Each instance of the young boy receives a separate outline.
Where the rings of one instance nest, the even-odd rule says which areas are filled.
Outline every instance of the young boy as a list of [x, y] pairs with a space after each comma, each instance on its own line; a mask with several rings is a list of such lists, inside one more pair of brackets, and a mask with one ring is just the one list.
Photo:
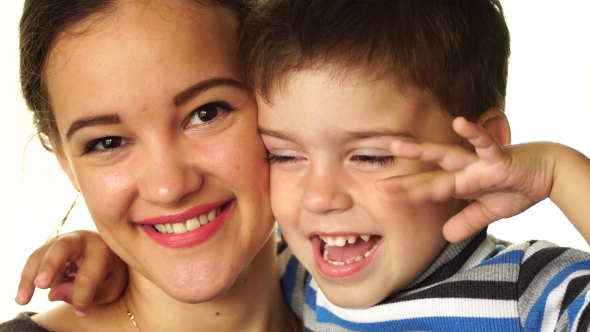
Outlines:
[[415, 0], [377, 0], [364, 2], [349, 0], [268, 0], [257, 7], [245, 23], [239, 49], [244, 61], [244, 78], [258, 96], [260, 133], [269, 152], [272, 208], [289, 247], [280, 255], [284, 262], [283, 292], [295, 312], [303, 321], [306, 331], [377, 331], [428, 330], [451, 331], [588, 330], [589, 322], [590, 254], [537, 241], [511, 246], [486, 234], [486, 224], [519, 213], [549, 196], [588, 240], [590, 236], [587, 208], [578, 196], [590, 183], [590, 162], [575, 151], [559, 145], [544, 143], [500, 148], [510, 142], [510, 128], [503, 112], [509, 52], [509, 36], [499, 2], [492, 0], [427, 1]]
[[[551, 145], [522, 147], [503, 152], [499, 146], [510, 143], [510, 129], [503, 113], [509, 51], [509, 36], [499, 2], [487, 0], [443, 1], [390, 0], [365, 2], [343, 1], [266, 1], [245, 22], [240, 50], [245, 60], [245, 79], [256, 92], [259, 108], [259, 127], [271, 162], [271, 204], [293, 256], [289, 257], [282, 283], [288, 301], [309, 330], [400, 330], [484, 330], [491, 331], [572, 329], [588, 329], [586, 309], [590, 255], [534, 241], [506, 248], [483, 230], [465, 241], [449, 245], [443, 235], [443, 224], [448, 240], [462, 240], [492, 221], [517, 214], [549, 195], [567, 213], [573, 203], [557, 196], [553, 175], [538, 158], [562, 149]], [[481, 160], [458, 146], [469, 149], [473, 144]], [[490, 132], [486, 133], [464, 120], [475, 122]], [[582, 228], [587, 217], [572, 221]], [[589, 162], [581, 157], [587, 171]], [[477, 199], [470, 206], [467, 199]]]

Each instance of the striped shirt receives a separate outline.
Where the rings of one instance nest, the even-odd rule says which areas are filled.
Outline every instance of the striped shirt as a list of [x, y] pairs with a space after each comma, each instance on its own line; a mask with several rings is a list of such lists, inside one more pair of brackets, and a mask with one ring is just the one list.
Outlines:
[[329, 302], [313, 279], [287, 248], [280, 256], [283, 273], [281, 283], [286, 299], [294, 311], [302, 320], [306, 331], [541, 331], [588, 331], [590, 320], [589, 306], [590, 296], [590, 254], [582, 251], [560, 247], [546, 241], [530, 241], [516, 245], [501, 241], [483, 231], [458, 244], [448, 244], [432, 264], [417, 278], [402, 291], [392, 294], [381, 303], [366, 309], [348, 309], [337, 307]]

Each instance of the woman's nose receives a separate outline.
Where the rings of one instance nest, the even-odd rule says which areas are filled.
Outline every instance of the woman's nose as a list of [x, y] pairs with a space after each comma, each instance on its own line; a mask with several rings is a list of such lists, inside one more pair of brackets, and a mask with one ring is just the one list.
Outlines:
[[340, 176], [333, 170], [323, 169], [325, 170], [317, 170], [311, 169], [305, 180], [305, 186], [302, 201], [303, 207], [307, 210], [314, 213], [327, 213], [333, 211], [344, 211], [349, 209], [352, 205], [352, 199], [346, 189], [345, 176]]
[[145, 159], [141, 178], [137, 180], [141, 197], [148, 202], [159, 205], [172, 206], [179, 204], [182, 198], [197, 190], [201, 187], [203, 180], [201, 172], [196, 165], [192, 165], [191, 161], [187, 158], [187, 154], [183, 153], [178, 149], [170, 147], [151, 154], [151, 157]]

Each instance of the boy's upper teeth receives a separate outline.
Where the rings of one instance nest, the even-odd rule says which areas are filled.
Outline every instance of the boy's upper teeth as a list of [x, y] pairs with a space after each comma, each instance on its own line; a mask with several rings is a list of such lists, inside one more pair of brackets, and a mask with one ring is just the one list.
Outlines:
[[176, 223], [154, 224], [153, 226], [159, 233], [166, 234], [180, 234], [184, 233], [189, 232], [198, 228], [205, 225], [212, 220], [221, 213], [220, 209], [216, 209], [185, 221], [183, 222]]
[[330, 246], [335, 246], [342, 247], [348, 243], [353, 244], [357, 241], [357, 237], [359, 237], [365, 241], [365, 242], [369, 240], [371, 236], [372, 235], [363, 235], [357, 236], [353, 235], [343, 236], [328, 236], [320, 235], [319, 238]]

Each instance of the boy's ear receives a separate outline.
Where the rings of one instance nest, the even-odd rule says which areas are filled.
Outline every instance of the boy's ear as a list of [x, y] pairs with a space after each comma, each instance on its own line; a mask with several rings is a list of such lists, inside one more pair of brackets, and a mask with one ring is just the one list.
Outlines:
[[511, 142], [511, 132], [509, 123], [507, 118], [504, 112], [496, 108], [492, 108], [485, 111], [478, 119], [476, 123], [485, 129], [498, 141], [501, 146], [509, 145]]
[[78, 193], [80, 191], [74, 174], [70, 166], [66, 156], [60, 148], [56, 149], [54, 149], [54, 152], [62, 170], [66, 173], [70, 181]]

